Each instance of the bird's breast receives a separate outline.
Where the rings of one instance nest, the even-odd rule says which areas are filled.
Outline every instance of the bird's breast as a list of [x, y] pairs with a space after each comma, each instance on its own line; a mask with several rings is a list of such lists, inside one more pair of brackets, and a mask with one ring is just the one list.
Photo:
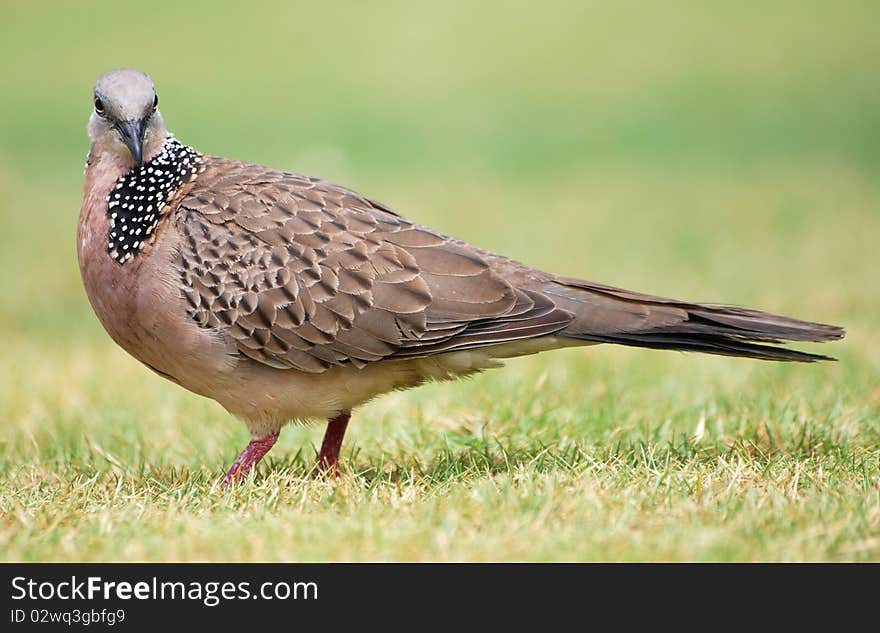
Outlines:
[[83, 285], [93, 310], [104, 328], [117, 344], [138, 360], [186, 388], [203, 395], [211, 395], [210, 391], [234, 365], [229, 343], [215, 331], [199, 328], [186, 313], [185, 304], [179, 286], [179, 274], [173, 260], [178, 236], [170, 217], [165, 218], [157, 228], [150, 246], [123, 264], [113, 257], [108, 246], [108, 235], [111, 229], [107, 196], [117, 178], [99, 173], [87, 177], [85, 194], [78, 225], [77, 250]]

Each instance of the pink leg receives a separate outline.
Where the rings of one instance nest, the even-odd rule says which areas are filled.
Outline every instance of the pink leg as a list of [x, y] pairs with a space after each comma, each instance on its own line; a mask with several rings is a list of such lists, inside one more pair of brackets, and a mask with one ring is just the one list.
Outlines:
[[327, 428], [322, 444], [319, 457], [319, 465], [321, 470], [335, 474], [338, 470], [338, 459], [343, 439], [350, 417], [350, 412], [345, 412], [329, 420]]
[[269, 434], [264, 438], [252, 440], [235, 461], [227, 473], [223, 485], [224, 488], [235, 482], [241, 481], [245, 479], [250, 470], [260, 461], [276, 442], [279, 436], [279, 432]]

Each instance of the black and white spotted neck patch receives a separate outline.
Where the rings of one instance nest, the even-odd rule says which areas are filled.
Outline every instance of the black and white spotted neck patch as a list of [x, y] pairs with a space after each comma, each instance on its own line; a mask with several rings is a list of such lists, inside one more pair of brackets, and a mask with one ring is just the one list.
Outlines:
[[108, 206], [107, 213], [111, 223], [108, 239], [108, 252], [120, 264], [124, 264], [138, 253], [151, 238], [164, 211], [164, 207], [182, 185], [192, 180], [200, 170], [202, 155], [169, 135], [164, 144], [162, 150], [155, 158], [139, 167], [135, 167], [119, 179], [107, 197]]

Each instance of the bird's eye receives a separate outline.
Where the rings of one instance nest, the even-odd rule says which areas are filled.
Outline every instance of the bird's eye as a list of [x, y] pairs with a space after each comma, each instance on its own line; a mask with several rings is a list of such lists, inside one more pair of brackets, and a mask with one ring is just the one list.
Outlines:
[[95, 96], [94, 103], [94, 107], [97, 114], [101, 116], [105, 115], [105, 108], [103, 103], [101, 99]]
[[152, 108], [154, 112], [158, 107], [159, 100], [157, 95], [155, 95], [153, 105]]

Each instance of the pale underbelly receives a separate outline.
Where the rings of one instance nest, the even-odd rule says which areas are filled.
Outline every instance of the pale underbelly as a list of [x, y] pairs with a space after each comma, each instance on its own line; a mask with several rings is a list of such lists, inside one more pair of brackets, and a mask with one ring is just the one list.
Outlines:
[[358, 369], [348, 365], [334, 367], [318, 374], [272, 368], [245, 358], [230, 374], [220, 378], [207, 395], [218, 401], [231, 413], [244, 420], [256, 437], [276, 431], [290, 420], [327, 419], [354, 408], [381, 394], [418, 385], [428, 381], [449, 380], [501, 365], [498, 359], [529, 354], [584, 343], [553, 337], [540, 339], [460, 351], [413, 359], [379, 361]]

